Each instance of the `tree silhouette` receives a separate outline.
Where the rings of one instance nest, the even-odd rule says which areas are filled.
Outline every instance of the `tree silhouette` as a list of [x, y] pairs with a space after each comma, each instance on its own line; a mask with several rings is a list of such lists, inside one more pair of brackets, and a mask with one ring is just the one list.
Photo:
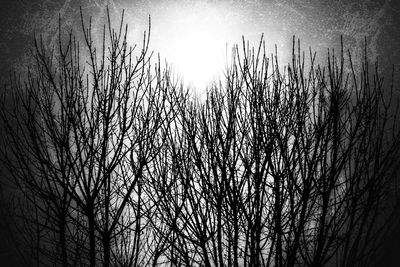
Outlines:
[[278, 64], [277, 55], [267, 58], [263, 38], [257, 48], [251, 48], [243, 42], [243, 50], [235, 47], [230, 67], [226, 71], [225, 80], [214, 84], [208, 91], [205, 101], [194, 100], [179, 82], [173, 81], [169, 68], [161, 69], [160, 59], [153, 66], [149, 50], [149, 34], [145, 33], [141, 50], [129, 47], [126, 40], [127, 33], [122, 14], [121, 24], [116, 30], [111, 27], [110, 16], [101, 41], [93, 39], [90, 21], [87, 27], [82, 16], [83, 48], [71, 33], [65, 39], [60, 32], [57, 50], [48, 50], [37, 37], [33, 54], [36, 64], [23, 81], [14, 75], [3, 98], [1, 115], [7, 145], [1, 148], [4, 163], [22, 194], [18, 208], [22, 217], [27, 245], [33, 251], [27, 257], [28, 265], [93, 266], [321, 266], [332, 264], [343, 266], [365, 266], [370, 263], [391, 221], [392, 208], [387, 205], [386, 194], [398, 163], [400, 134], [396, 119], [397, 110], [394, 104], [393, 85], [387, 89], [376, 68], [372, 75], [366, 54], [359, 74], [353, 67], [350, 51], [346, 62], [343, 50], [338, 58], [328, 53], [326, 68], [315, 64], [315, 54], [310, 53], [309, 63], [293, 39], [292, 62], [283, 68]]
[[[7, 165], [11, 170], [17, 184], [29, 201], [38, 217], [33, 224], [50, 232], [43, 235], [52, 241], [45, 241], [42, 235], [36, 237], [37, 264], [49, 263], [48, 253], [55, 263], [74, 267], [78, 262], [92, 266], [102, 265], [107, 266], [128, 257], [131, 266], [138, 264], [141, 254], [141, 240], [144, 233], [142, 218], [151, 208], [141, 195], [146, 166], [154, 159], [161, 147], [163, 136], [162, 129], [168, 122], [168, 109], [165, 104], [166, 90], [162, 83], [160, 69], [151, 69], [148, 50], [149, 35], [145, 33], [142, 49], [136, 52], [135, 48], [129, 48], [126, 41], [127, 27], [123, 28], [123, 17], [118, 30], [104, 27], [102, 48], [95, 48], [91, 33], [91, 26], [86, 26], [82, 17], [82, 30], [84, 34], [84, 48], [71, 36], [64, 42], [60, 34], [58, 50], [52, 54], [47, 51], [40, 40], [36, 40], [34, 56], [37, 64], [24, 84], [16, 80], [10, 86], [15, 108], [8, 112], [4, 111], [3, 116], [8, 134], [8, 146], [3, 149]], [[134, 241], [126, 243], [122, 238], [128, 234]], [[88, 56], [85, 63], [81, 57], [85, 52]], [[42, 246], [49, 246], [50, 252], [46, 253]], [[124, 243], [123, 251], [116, 249]]]
[[322, 266], [332, 262], [342, 266], [364, 266], [371, 263], [388, 223], [380, 220], [386, 205], [385, 194], [393, 175], [399, 151], [399, 131], [390, 101], [393, 87], [389, 89], [389, 98], [385, 93], [382, 80], [377, 72], [371, 77], [366, 57], [359, 79], [354, 72], [345, 75], [343, 50], [339, 59], [328, 54], [327, 69], [314, 65], [315, 55], [310, 54], [309, 72], [305, 71], [304, 55], [293, 50], [293, 61], [282, 74], [276, 58], [269, 62], [261, 41], [258, 50], [252, 50], [243, 43], [243, 53], [236, 48], [236, 56], [226, 75], [226, 83], [210, 89], [205, 102], [192, 101], [180, 93], [172, 101], [179, 104], [176, 111], [178, 119], [170, 133], [169, 154], [161, 163], [155, 177], [162, 177], [160, 199], [164, 199], [160, 220], [163, 238], [171, 240], [168, 259], [172, 265], [203, 266]]

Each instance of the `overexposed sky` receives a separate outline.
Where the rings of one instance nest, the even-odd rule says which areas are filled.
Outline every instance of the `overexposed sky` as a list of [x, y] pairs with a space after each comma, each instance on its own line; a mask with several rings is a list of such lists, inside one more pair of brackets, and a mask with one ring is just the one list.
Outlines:
[[[284, 65], [290, 61], [293, 32], [289, 30], [287, 14], [275, 6], [267, 4], [259, 4], [235, 5], [228, 1], [214, 2], [200, 1], [196, 2], [184, 1], [162, 1], [156, 5], [142, 5], [140, 11], [129, 6], [125, 7], [127, 14], [127, 23], [132, 27], [130, 42], [133, 43], [141, 38], [148, 19], [147, 14], [151, 14], [151, 48], [156, 54], [160, 53], [161, 60], [166, 60], [176, 75], [182, 79], [185, 85], [194, 89], [198, 94], [202, 93], [209, 84], [223, 76], [223, 72], [231, 55], [232, 47], [237, 43], [242, 48], [242, 36], [249, 41], [250, 47], [258, 46], [262, 33], [266, 42], [267, 53], [274, 53], [276, 43], [278, 50], [278, 56]], [[301, 31], [297, 37], [301, 38]], [[311, 42], [303, 42], [307, 45]]]

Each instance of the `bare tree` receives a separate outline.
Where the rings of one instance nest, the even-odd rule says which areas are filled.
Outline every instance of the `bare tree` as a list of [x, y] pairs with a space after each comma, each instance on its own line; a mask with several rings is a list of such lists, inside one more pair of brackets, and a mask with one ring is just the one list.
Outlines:
[[1, 148], [4, 163], [22, 194], [21, 199], [26, 206], [20, 206], [27, 243], [32, 243], [30, 257], [37, 266], [148, 266], [321, 266], [332, 264], [343, 266], [367, 265], [388, 228], [390, 208], [386, 207], [385, 193], [392, 178], [394, 167], [398, 164], [400, 133], [396, 120], [397, 111], [394, 102], [393, 85], [388, 88], [376, 70], [372, 75], [366, 54], [361, 71], [354, 70], [350, 53], [346, 61], [342, 50], [338, 58], [328, 53], [326, 68], [315, 65], [315, 54], [311, 53], [308, 63], [293, 40], [292, 62], [283, 68], [278, 64], [277, 55], [267, 58], [263, 38], [257, 48], [251, 48], [243, 42], [243, 50], [235, 47], [230, 68], [226, 70], [225, 80], [215, 84], [209, 90], [205, 101], [194, 100], [179, 82], [174, 82], [169, 68], [161, 69], [160, 59], [153, 67], [149, 50], [149, 33], [145, 32], [141, 50], [127, 46], [127, 30], [122, 17], [121, 23], [116, 30], [111, 25], [109, 16], [101, 40], [93, 39], [91, 21], [87, 24], [81, 15], [84, 48], [72, 34], [64, 36], [60, 33], [57, 49], [53, 51], [46, 48], [40, 38], [36, 38], [34, 56], [36, 64], [25, 80], [13, 77], [3, 98], [1, 116], [5, 131], [6, 145]]
[[[297, 52], [293, 41], [293, 62], [282, 71], [275, 56], [268, 60], [262, 40], [258, 49], [251, 49], [243, 43], [243, 53], [236, 47], [233, 65], [227, 70], [225, 84], [217, 84], [209, 91], [205, 102], [192, 101], [183, 94], [177, 93], [172, 101], [177, 103], [175, 124], [170, 131], [168, 150], [156, 173], [162, 182], [155, 182], [162, 192], [159, 218], [159, 232], [169, 245], [164, 254], [171, 265], [204, 266], [322, 266], [335, 263], [340, 266], [365, 266], [370, 262], [383, 237], [389, 221], [387, 214], [394, 211], [386, 207], [385, 193], [393, 178], [394, 168], [398, 162], [400, 134], [395, 116], [397, 112], [393, 98], [393, 85], [386, 88], [376, 69], [372, 77], [369, 70], [370, 66], [366, 56], [358, 79], [355, 69], [350, 73], [344, 73], [345, 60], [342, 50], [339, 59], [328, 53], [327, 68], [314, 65], [315, 55], [311, 53], [307, 71], [299, 43]], [[348, 61], [352, 70], [351, 56], [349, 52]]]
[[[148, 50], [149, 34], [145, 32], [141, 51], [128, 46], [126, 39], [128, 27], [124, 27], [122, 14], [121, 25], [115, 31], [112, 27], [108, 16], [108, 28], [104, 27], [100, 48], [94, 44], [99, 40], [93, 40], [91, 24], [87, 27], [82, 16], [82, 30], [84, 34], [83, 50], [71, 33], [65, 42], [60, 33], [58, 51], [49, 51], [40, 40], [36, 40], [34, 54], [36, 61], [35, 69], [30, 71], [26, 83], [13, 78], [9, 92], [15, 102], [13, 110], [5, 109], [2, 114], [9, 143], [2, 150], [6, 165], [10, 169], [15, 181], [30, 204], [39, 215], [33, 223], [34, 227], [44, 227], [48, 233], [37, 239], [36, 250], [44, 259], [36, 263], [58, 264], [57, 259], [64, 266], [74, 266], [79, 263], [85, 265], [96, 266], [100, 263], [105, 266], [118, 265], [136, 266], [140, 264], [144, 229], [143, 222], [151, 208], [149, 203], [145, 203], [142, 191], [147, 165], [158, 155], [163, 143], [163, 128], [169, 117], [165, 99], [167, 92], [162, 81], [160, 67], [152, 68]], [[42, 246], [47, 246], [51, 250], [46, 253]], [[124, 257], [131, 259], [125, 262]]]

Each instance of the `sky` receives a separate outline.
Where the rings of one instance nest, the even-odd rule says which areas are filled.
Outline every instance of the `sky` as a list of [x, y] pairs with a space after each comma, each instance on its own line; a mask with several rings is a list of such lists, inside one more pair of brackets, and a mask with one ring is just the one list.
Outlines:
[[[349, 49], [357, 62], [364, 50], [364, 37], [367, 41], [366, 48], [371, 60], [378, 61], [383, 74], [387, 77], [393, 65], [398, 73], [400, 69], [400, 1], [392, 0], [273, 0], [269, 1], [253, 0], [224, 0], [220, 1], [204, 0], [147, 0], [16, 0], [2, 0], [0, 6], [0, 82], [4, 83], [12, 70], [22, 74], [31, 62], [30, 49], [32, 49], [34, 33], [42, 35], [44, 42], [49, 46], [56, 44], [59, 15], [66, 30], [80, 32], [79, 7], [81, 7], [85, 18], [91, 16], [95, 34], [99, 33], [106, 20], [106, 9], [108, 5], [114, 26], [117, 24], [123, 9], [125, 13], [125, 22], [129, 24], [129, 41], [132, 45], [136, 43], [140, 45], [143, 31], [147, 30], [149, 14], [151, 18], [151, 31], [150, 48], [171, 66], [178, 77], [197, 94], [203, 94], [208, 85], [216, 79], [220, 78], [229, 57], [232, 46], [241, 43], [242, 35], [252, 45], [256, 46], [263, 33], [266, 43], [267, 51], [272, 54], [276, 45], [281, 62], [285, 65], [290, 59], [293, 35], [301, 40], [301, 46], [307, 53], [309, 48], [317, 52], [319, 61], [323, 62], [326, 58], [328, 48], [334, 48], [337, 52], [340, 47], [340, 37], [343, 36], [345, 50]], [[0, 250], [0, 262], [14, 253], [7, 250], [7, 245], [1, 245]], [[0, 235], [7, 235], [7, 229], [1, 226]], [[397, 251], [388, 249], [388, 253], [394, 257]], [[392, 243], [388, 241], [387, 248], [393, 248]]]
[[176, 76], [183, 80], [186, 86], [192, 87], [199, 94], [203, 93], [210, 83], [220, 78], [230, 57], [233, 45], [237, 44], [241, 45], [242, 36], [249, 42], [250, 46], [257, 46], [262, 33], [266, 42], [267, 54], [274, 53], [275, 44], [282, 64], [287, 64], [290, 60], [293, 35], [300, 39], [302, 49], [308, 54], [310, 48], [317, 53], [317, 58], [322, 62], [326, 61], [327, 48], [340, 50], [340, 36], [343, 36], [345, 50], [349, 49], [356, 60], [363, 53], [364, 37], [367, 37], [367, 50], [371, 60], [378, 60], [385, 73], [394, 63], [399, 69], [400, 56], [399, 5], [393, 0], [357, 0], [323, 1], [311, 0], [272, 0], [268, 1], [250, 0], [243, 1], [227, 0], [218, 1], [204, 0], [150, 0], [122, 1], [100, 0], [80, 1], [64, 0], [25, 0], [11, 1], [7, 0], [3, 5], [0, 24], [1, 36], [0, 47], [3, 51], [0, 56], [0, 72], [2, 77], [12, 69], [23, 70], [29, 60], [29, 49], [32, 44], [33, 32], [42, 34], [50, 46], [56, 41], [59, 14], [66, 30], [71, 29], [80, 32], [79, 7], [82, 7], [84, 17], [92, 16], [93, 27], [99, 30], [106, 21], [106, 5], [110, 9], [113, 25], [117, 26], [123, 9], [125, 13], [125, 21], [129, 26], [128, 40], [133, 45], [142, 41], [143, 31], [147, 30], [149, 14], [151, 18], [151, 50], [172, 68]]

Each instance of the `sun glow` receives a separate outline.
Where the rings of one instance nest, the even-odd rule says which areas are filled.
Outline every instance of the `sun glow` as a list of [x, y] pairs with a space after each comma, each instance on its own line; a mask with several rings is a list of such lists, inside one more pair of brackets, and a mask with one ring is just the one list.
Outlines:
[[[202, 97], [207, 87], [214, 83], [224, 79], [224, 73], [231, 59], [233, 46], [237, 44], [242, 48], [242, 36], [253, 46], [258, 46], [262, 33], [265, 33], [266, 51], [271, 54], [274, 50], [274, 44], [279, 43], [280, 56], [284, 55], [283, 51], [290, 51], [291, 37], [285, 38], [279, 29], [273, 24], [273, 20], [263, 19], [263, 25], [258, 25], [253, 18], [259, 16], [259, 11], [242, 8], [229, 4], [227, 1], [215, 2], [200, 1], [196, 2], [174, 1], [162, 1], [157, 5], [150, 5], [139, 12], [137, 17], [132, 16], [130, 23], [133, 27], [131, 43], [135, 43], [143, 37], [143, 30], [147, 29], [148, 15], [151, 14], [151, 30], [150, 47], [156, 58], [158, 53], [162, 62], [166, 61], [168, 66], [173, 72], [173, 77], [182, 81], [185, 87], [189, 87], [198, 96]], [[287, 47], [281, 45], [289, 43]], [[135, 9], [131, 12], [135, 14]]]
[[175, 74], [183, 81], [185, 86], [188, 86], [193, 89], [195, 93], [202, 94], [211, 83], [221, 78], [225, 69], [228, 55], [229, 57], [232, 46], [237, 40], [238, 35], [234, 36], [220, 7], [203, 5], [195, 8], [182, 7], [178, 9], [172, 9], [154, 24], [153, 30], [153, 46], [154, 50], [160, 53], [161, 58], [165, 59]]
[[166, 58], [170, 60], [173, 67], [177, 73], [182, 75], [183, 80], [187, 85], [195, 87], [203, 87], [216, 78], [218, 74], [224, 66], [224, 40], [220, 39], [218, 32], [220, 29], [213, 27], [212, 23], [199, 20], [196, 18], [188, 18], [188, 21], [179, 25], [175, 28], [175, 34], [171, 38], [170, 45], [164, 48]]

